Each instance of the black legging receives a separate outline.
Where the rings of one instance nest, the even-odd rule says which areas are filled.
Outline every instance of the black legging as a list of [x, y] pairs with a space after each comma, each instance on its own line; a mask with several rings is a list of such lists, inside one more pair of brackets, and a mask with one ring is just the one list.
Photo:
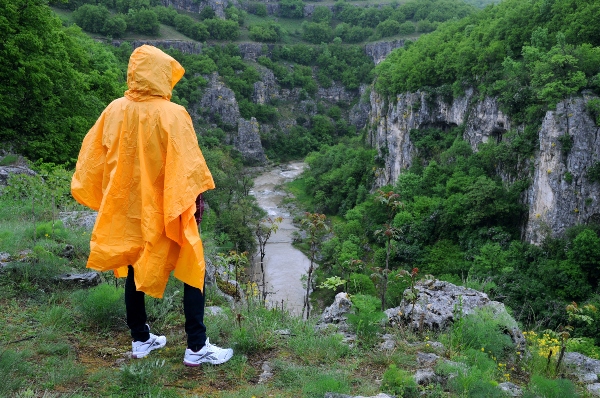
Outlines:
[[[185, 320], [185, 330], [187, 335], [188, 347], [194, 351], [198, 351], [205, 345], [206, 337], [206, 328], [203, 322], [205, 301], [205, 297], [201, 290], [184, 283], [184, 292], [183, 299]], [[145, 308], [145, 296], [144, 292], [136, 290], [134, 279], [134, 269], [130, 264], [128, 267], [128, 273], [125, 285], [125, 300], [127, 316], [127, 324], [131, 331], [131, 335], [134, 341], [147, 341], [149, 338], [149, 329], [147, 325], [147, 316]]]

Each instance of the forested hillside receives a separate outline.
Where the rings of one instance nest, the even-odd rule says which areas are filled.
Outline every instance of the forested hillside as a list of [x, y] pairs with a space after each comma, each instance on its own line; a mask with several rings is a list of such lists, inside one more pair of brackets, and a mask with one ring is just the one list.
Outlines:
[[[548, 228], [537, 246], [526, 242], [524, 231], [527, 221], [527, 201], [540, 147], [538, 136], [543, 118], [559, 118], [563, 110], [554, 114], [558, 102], [579, 97], [584, 90], [589, 100], [582, 116], [595, 120], [596, 126], [581, 133], [588, 136], [596, 134], [600, 86], [600, 35], [593, 21], [599, 17], [600, 9], [594, 1], [506, 1], [460, 20], [446, 23], [430, 34], [392, 53], [376, 68], [375, 89], [380, 95], [372, 97], [372, 107], [399, 119], [422, 115], [464, 100], [466, 91], [474, 90], [471, 103], [499, 102], [501, 111], [512, 121], [512, 127], [505, 126], [486, 142], [474, 147], [463, 136], [466, 125], [453, 125], [442, 121], [409, 131], [410, 166], [402, 171], [395, 182], [356, 206], [348, 206], [347, 198], [336, 195], [337, 187], [343, 186], [355, 168], [356, 156], [337, 167], [331, 163], [333, 148], [310, 155], [306, 160], [311, 167], [305, 179], [307, 190], [313, 194], [315, 209], [345, 217], [335, 228], [335, 237], [324, 244], [325, 264], [321, 281], [332, 275], [346, 275], [358, 291], [383, 291], [384, 271], [389, 264], [387, 305], [394, 305], [395, 289], [403, 290], [409, 281], [396, 275], [415, 266], [422, 273], [486, 290], [512, 308], [517, 319], [554, 328], [567, 321], [564, 307], [570, 302], [598, 304], [598, 280], [596, 276], [600, 265], [598, 226], [592, 218], [570, 225], [564, 234], [556, 235]], [[589, 147], [585, 150], [593, 158], [587, 171], [579, 170], [579, 188], [570, 187], [574, 175], [568, 169], [558, 176], [564, 190], [581, 189], [581, 183], [596, 187], [595, 168], [598, 161], [595, 149]], [[551, 141], [559, 158], [569, 156], [575, 137], [568, 130]], [[403, 115], [395, 113], [395, 101], [409, 101], [402, 94], [417, 91], [421, 93]], [[392, 149], [379, 145], [378, 167], [384, 167]], [[575, 333], [598, 339], [597, 329], [582, 326]], [[589, 196], [581, 206], [595, 206], [596, 198]], [[402, 125], [401, 121], [387, 121], [392, 131]], [[550, 176], [556, 170], [548, 169], [539, 172]], [[379, 275], [374, 284], [366, 277]], [[388, 240], [380, 237], [382, 231], [387, 231]], [[578, 213], [582, 207], [574, 206], [572, 212]], [[374, 129], [379, 121], [372, 119]]]

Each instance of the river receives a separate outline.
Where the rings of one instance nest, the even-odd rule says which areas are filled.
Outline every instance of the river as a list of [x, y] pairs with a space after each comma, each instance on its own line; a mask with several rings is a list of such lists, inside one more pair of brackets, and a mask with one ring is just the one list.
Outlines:
[[[254, 186], [250, 193], [255, 196], [260, 207], [268, 213], [271, 218], [279, 217], [283, 218], [276, 233], [272, 235], [265, 247], [265, 257], [264, 261], [265, 277], [268, 292], [267, 301], [269, 306], [281, 306], [282, 301], [286, 310], [293, 314], [298, 315], [302, 313], [305, 290], [302, 285], [301, 277], [307, 274], [310, 261], [302, 252], [292, 246], [292, 232], [299, 230], [292, 224], [292, 215], [282, 205], [282, 200], [289, 195], [281, 189], [281, 185], [294, 179], [303, 171], [305, 164], [301, 162], [294, 162], [279, 166], [264, 172], [254, 179]], [[255, 260], [255, 280], [260, 281], [260, 255], [256, 255]]]

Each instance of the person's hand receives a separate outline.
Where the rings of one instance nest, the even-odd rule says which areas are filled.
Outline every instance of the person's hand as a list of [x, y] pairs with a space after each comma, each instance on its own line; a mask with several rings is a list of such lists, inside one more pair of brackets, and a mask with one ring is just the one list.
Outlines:
[[204, 203], [203, 195], [201, 193], [196, 199], [196, 211], [194, 215], [197, 224], [200, 225], [200, 224], [202, 220], [204, 209], [205, 204]]

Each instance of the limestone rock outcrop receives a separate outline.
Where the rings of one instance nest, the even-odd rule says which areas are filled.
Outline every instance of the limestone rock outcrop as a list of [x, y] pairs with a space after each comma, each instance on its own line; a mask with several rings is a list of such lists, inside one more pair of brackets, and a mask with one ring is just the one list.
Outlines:
[[[128, 43], [132, 44], [132, 49], [135, 49], [145, 44], [160, 48], [164, 50], [172, 49], [181, 51], [182, 53], [191, 54], [200, 54], [202, 51], [202, 44], [197, 42], [192, 41], [180, 40], [134, 40]], [[122, 40], [114, 40], [110, 43], [116, 47], [120, 47], [123, 42], [126, 42]]]
[[529, 216], [526, 231], [526, 238], [532, 243], [540, 243], [548, 232], [553, 236], [560, 236], [568, 227], [578, 224], [600, 221], [600, 183], [590, 180], [588, 173], [600, 159], [600, 130], [586, 110], [587, 101], [597, 97], [585, 96], [563, 101], [558, 104], [556, 110], [547, 112], [539, 132], [539, 151], [535, 159], [533, 181], [528, 194]]
[[175, 9], [192, 13], [200, 13], [206, 6], [210, 7], [214, 10], [217, 17], [224, 19], [225, 17], [225, 9], [229, 3], [239, 8], [240, 6], [238, 1], [234, 0], [203, 0], [199, 1], [193, 0], [162, 0], [162, 5], [166, 7], [172, 6]]
[[206, 114], [214, 121], [218, 120], [233, 127], [237, 125], [238, 120], [240, 117], [239, 107], [235, 97], [235, 93], [224, 84], [220, 79], [218, 74], [215, 71], [209, 78], [208, 84], [200, 101], [200, 107], [204, 109]]
[[252, 117], [250, 121], [248, 121], [242, 118], [239, 118], [237, 135], [234, 136], [233, 142], [235, 149], [239, 151], [247, 162], [254, 164], [262, 164], [266, 162], [266, 159], [260, 138], [260, 129], [256, 118]]
[[369, 43], [365, 45], [365, 53], [374, 60], [373, 61], [376, 65], [383, 61], [392, 51], [396, 49], [404, 46], [405, 40], [401, 39], [397, 40], [377, 42], [373, 43]]
[[444, 330], [452, 324], [457, 316], [469, 315], [480, 309], [488, 309], [495, 318], [500, 320], [505, 329], [505, 333], [509, 335], [517, 348], [522, 351], [526, 351], [526, 341], [515, 320], [507, 312], [504, 304], [490, 300], [486, 294], [466, 287], [458, 286], [448, 282], [436, 280], [427, 280], [415, 284], [416, 298], [413, 302], [404, 298], [400, 306], [385, 311], [391, 324], [405, 323], [415, 330], [429, 329], [434, 330]]

